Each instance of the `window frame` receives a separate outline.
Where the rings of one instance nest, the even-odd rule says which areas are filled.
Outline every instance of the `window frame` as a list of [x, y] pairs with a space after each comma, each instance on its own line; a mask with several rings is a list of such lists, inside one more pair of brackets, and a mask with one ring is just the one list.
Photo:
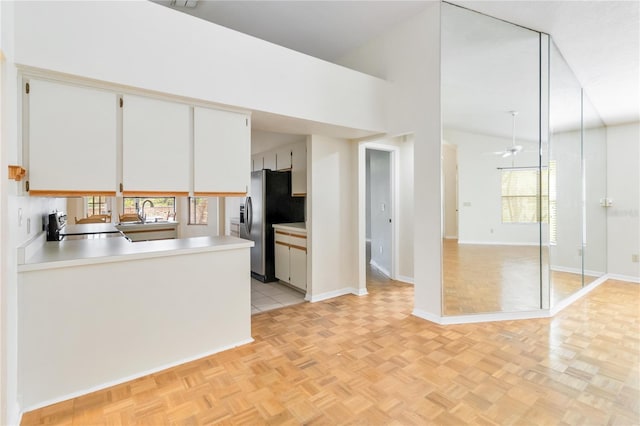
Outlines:
[[[208, 220], [209, 200], [208, 197], [188, 197], [188, 216], [187, 225], [192, 226], [209, 226]], [[197, 211], [198, 205], [198, 201], [204, 201], [205, 205], [204, 210], [206, 214], [204, 222], [198, 221], [198, 215]]]

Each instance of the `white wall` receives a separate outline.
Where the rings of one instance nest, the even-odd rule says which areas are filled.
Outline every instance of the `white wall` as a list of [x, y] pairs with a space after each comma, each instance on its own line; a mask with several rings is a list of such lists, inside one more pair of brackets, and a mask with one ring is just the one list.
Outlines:
[[549, 247], [551, 268], [557, 270], [563, 270], [576, 273], [581, 273], [582, 265], [581, 251], [582, 247], [582, 228], [583, 224], [582, 205], [581, 131], [569, 131], [552, 134], [551, 139], [551, 159], [556, 161], [556, 186], [557, 196], [556, 209], [557, 213], [556, 220], [556, 244]]
[[64, 199], [31, 198], [25, 195], [22, 190], [24, 182], [9, 181], [6, 174], [7, 166], [13, 164], [22, 165], [22, 154], [19, 142], [21, 133], [19, 126], [19, 116], [20, 96], [17, 70], [14, 63], [15, 54], [14, 37], [14, 14], [15, 2], [0, 2], [0, 44], [4, 58], [1, 64], [1, 73], [0, 90], [1, 94], [0, 153], [0, 168], [4, 171], [0, 186], [0, 250], [1, 257], [0, 274], [0, 327], [1, 345], [0, 358], [2, 365], [0, 372], [0, 395], [2, 402], [0, 409], [0, 424], [17, 424], [20, 411], [17, 396], [17, 372], [18, 368], [17, 339], [17, 247], [36, 236], [42, 229], [42, 216], [56, 210], [66, 210], [66, 203]]
[[398, 252], [397, 279], [412, 283], [414, 282], [414, 171], [414, 140], [413, 135], [408, 135], [401, 138], [400, 147], [400, 156], [399, 191], [398, 241], [399, 243]]
[[640, 123], [636, 122], [631, 124], [607, 127], [607, 185], [608, 197], [613, 200], [613, 206], [609, 208], [607, 222], [608, 274], [632, 281], [640, 282], [640, 263], [635, 263], [631, 261], [632, 254], [640, 255]]
[[306, 135], [289, 134], [261, 131], [256, 129], [252, 129], [251, 136], [251, 154], [263, 153], [284, 145], [287, 145], [299, 143], [304, 143], [306, 140]]
[[147, 1], [109, 2], [63, 2], [35, 1], [16, 3], [16, 63], [24, 65], [108, 82], [244, 108], [353, 128], [377, 131], [383, 130], [383, 92], [387, 84], [379, 79], [290, 50]]
[[457, 193], [457, 146], [452, 144], [443, 143], [442, 162], [443, 184], [443, 237], [449, 239], [458, 239], [458, 234], [457, 203], [458, 198]]
[[[607, 271], [607, 207], [603, 207], [600, 202], [607, 194], [607, 152], [606, 127], [586, 128], [583, 133], [583, 142], [585, 186], [585, 215], [584, 268], [585, 275], [592, 277], [604, 275]], [[592, 281], [585, 277], [585, 282]], [[636, 161], [636, 170], [639, 165]], [[640, 239], [640, 234], [636, 234]]]
[[308, 182], [307, 213], [307, 231], [311, 249], [307, 251], [311, 259], [306, 263], [311, 265], [307, 280], [312, 284], [308, 295], [312, 301], [358, 291], [357, 271], [357, 195], [356, 176], [353, 164], [355, 160], [357, 145], [345, 140], [316, 135], [312, 135], [307, 146], [309, 154]]
[[251, 341], [249, 247], [115, 262], [81, 265], [20, 273], [19, 301], [20, 305], [19, 340], [19, 389], [23, 409], [30, 410], [86, 393], [195, 359]]
[[501, 151], [513, 143], [509, 139], [445, 129], [444, 134], [445, 141], [458, 146], [459, 231], [459, 243], [500, 244], [539, 244], [539, 224], [501, 224], [501, 174], [497, 167], [526, 166], [538, 166], [537, 144], [518, 141], [525, 148], [512, 161], [511, 157], [504, 158], [491, 153]]
[[386, 100], [386, 127], [390, 135], [414, 134], [414, 209], [416, 220], [414, 224], [414, 276], [415, 282], [414, 313], [425, 318], [439, 318], [441, 314], [441, 234], [440, 167], [441, 124], [440, 91], [440, 2], [429, 3], [424, 12], [413, 17], [341, 59], [340, 63], [358, 70], [387, 79], [390, 83]]

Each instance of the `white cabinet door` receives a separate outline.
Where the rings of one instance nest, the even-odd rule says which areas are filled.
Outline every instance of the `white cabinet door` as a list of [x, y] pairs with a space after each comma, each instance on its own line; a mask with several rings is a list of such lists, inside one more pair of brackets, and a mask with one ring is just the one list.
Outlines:
[[289, 282], [289, 272], [290, 268], [289, 249], [288, 245], [275, 242], [275, 255], [274, 253], [275, 261], [274, 259], [275, 267], [275, 276], [280, 280], [287, 282]]
[[247, 192], [250, 182], [251, 161], [250, 144], [250, 130], [249, 119], [248, 115], [225, 111], [206, 108], [194, 107], [194, 194], [204, 196], [243, 195]]
[[252, 156], [252, 171], [259, 171], [263, 169], [263, 156], [260, 154], [256, 154]]
[[283, 149], [276, 149], [276, 170], [286, 170], [291, 169], [291, 148], [287, 148]]
[[301, 289], [306, 290], [306, 264], [307, 258], [306, 251], [290, 245], [289, 255], [290, 271], [290, 278], [289, 283], [294, 286]]
[[271, 152], [266, 152], [262, 154], [263, 158], [263, 168], [266, 169], [272, 170], [276, 170], [277, 165], [276, 160], [276, 155], [275, 151], [269, 151]]
[[155, 192], [180, 196], [187, 196], [190, 188], [190, 160], [190, 106], [182, 104], [125, 94], [123, 105], [123, 186], [125, 195], [143, 195]]
[[28, 105], [28, 181], [31, 195], [115, 195], [117, 182], [116, 171], [116, 142], [117, 132], [116, 121], [118, 102], [116, 94], [100, 90], [31, 79], [29, 83], [29, 93], [24, 97]]
[[292, 146], [292, 162], [291, 166], [292, 174], [292, 196], [306, 196], [307, 192], [307, 164], [306, 143], [300, 143]]

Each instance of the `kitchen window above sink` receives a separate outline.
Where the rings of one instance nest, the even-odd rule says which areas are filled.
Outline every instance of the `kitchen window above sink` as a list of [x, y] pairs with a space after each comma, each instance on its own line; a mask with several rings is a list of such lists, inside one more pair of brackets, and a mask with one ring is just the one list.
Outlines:
[[124, 197], [123, 202], [123, 215], [120, 222], [165, 222], [169, 220], [175, 220], [176, 214], [176, 201], [175, 197]]

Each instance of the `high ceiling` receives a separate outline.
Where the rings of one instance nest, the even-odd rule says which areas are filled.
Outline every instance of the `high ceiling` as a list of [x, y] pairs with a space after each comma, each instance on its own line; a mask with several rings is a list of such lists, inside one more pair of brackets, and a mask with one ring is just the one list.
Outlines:
[[[602, 118], [607, 125], [638, 121], [640, 116], [640, 1], [482, 1], [454, 0], [453, 3], [526, 27], [550, 34]], [[428, 1], [211, 1], [199, 0], [193, 8], [173, 6], [175, 9], [241, 32], [332, 62], [336, 61], [347, 52], [361, 45], [422, 10]], [[167, 6], [171, 0], [153, 0]], [[177, 0], [178, 5], [186, 0]]]

